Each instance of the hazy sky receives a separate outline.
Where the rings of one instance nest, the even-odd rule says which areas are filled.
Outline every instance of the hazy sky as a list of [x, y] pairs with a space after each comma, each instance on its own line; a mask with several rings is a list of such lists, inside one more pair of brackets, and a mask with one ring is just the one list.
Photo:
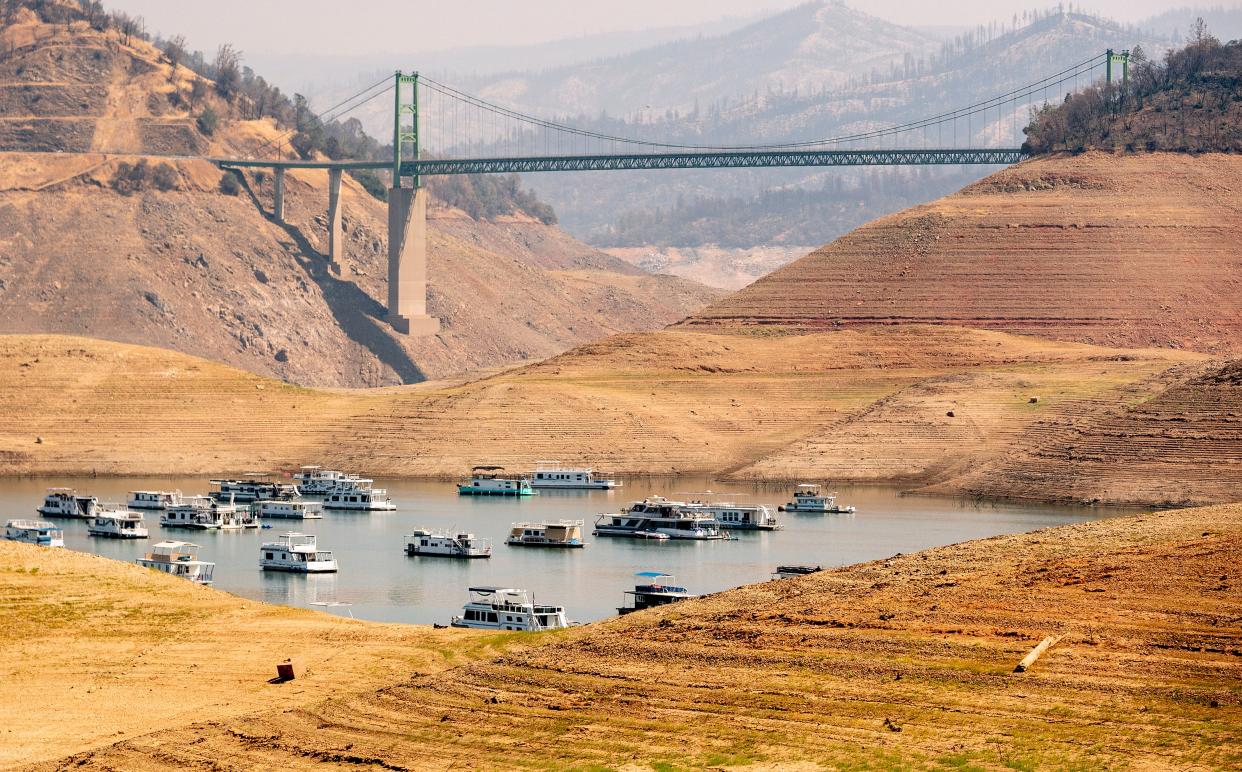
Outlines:
[[[425, 51], [475, 45], [531, 43], [592, 33], [682, 25], [794, 6], [805, 0], [625, 0], [621, 2], [592, 2], [588, 0], [360, 0], [349, 2], [338, 0], [111, 0], [105, 5], [145, 17], [148, 31], [185, 34], [192, 47], [211, 51], [221, 42], [231, 42], [244, 51], [267, 54], [288, 53], [358, 54]], [[919, 25], [957, 25], [1007, 18], [1026, 9], [1056, 5], [1048, 0], [949, 0], [914, 2], [907, 0], [857, 0], [852, 6], [899, 23]], [[1137, 21], [1173, 5], [1238, 5], [1237, 1], [1095, 0], [1073, 4], [1121, 21]]]

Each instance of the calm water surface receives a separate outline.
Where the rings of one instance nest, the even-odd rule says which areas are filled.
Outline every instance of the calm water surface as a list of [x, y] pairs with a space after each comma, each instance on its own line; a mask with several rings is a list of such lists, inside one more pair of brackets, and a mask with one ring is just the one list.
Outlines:
[[[84, 521], [61, 520], [67, 547], [126, 561], [142, 556], [153, 542], [168, 538], [201, 544], [200, 558], [215, 562], [215, 587], [248, 598], [382, 621], [444, 624], [461, 609], [469, 585], [490, 584], [530, 589], [539, 601], [564, 605], [571, 620], [590, 621], [613, 615], [636, 571], [658, 570], [674, 574], [691, 592], [706, 593], [769, 579], [777, 564], [803, 563], [840, 566], [993, 535], [1028, 531], [1120, 514], [1119, 510], [985, 503], [954, 499], [901, 496], [895, 487], [840, 486], [837, 501], [859, 507], [855, 515], [780, 514], [785, 530], [765, 533], [737, 532], [737, 541], [693, 542], [596, 538], [589, 535], [595, 516], [648, 495], [710, 490], [734, 492], [739, 503], [781, 504], [790, 499], [790, 487], [712, 482], [701, 478], [627, 480], [623, 489], [610, 492], [546, 491], [524, 500], [460, 497], [451, 483], [377, 480], [376, 487], [386, 487], [398, 508], [394, 513], [328, 513], [318, 521], [271, 521], [272, 529], [237, 532], [205, 532], [161, 528], [156, 511], [146, 513], [150, 540], [125, 541], [88, 537]], [[140, 489], [179, 489], [188, 494], [207, 493], [205, 479], [79, 479], [0, 480], [0, 518], [34, 518], [47, 486], [65, 486], [100, 497], [101, 502], [124, 502], [128, 491]], [[321, 548], [333, 550], [341, 568], [339, 574], [308, 576], [261, 572], [258, 567], [259, 544], [291, 529], [316, 534]], [[493, 541], [493, 557], [474, 561], [404, 556], [404, 536], [416, 528], [465, 530]], [[503, 542], [513, 522], [564, 518], [586, 520], [588, 544], [584, 550], [564, 550], [508, 547]], [[332, 607], [312, 606], [315, 602], [350, 604]]]

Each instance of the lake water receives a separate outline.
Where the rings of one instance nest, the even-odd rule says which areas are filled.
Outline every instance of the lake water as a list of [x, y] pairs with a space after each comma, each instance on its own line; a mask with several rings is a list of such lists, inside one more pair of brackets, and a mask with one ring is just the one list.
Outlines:
[[[733, 492], [738, 503], [762, 503], [774, 508], [790, 499], [790, 486], [742, 485], [695, 478], [626, 480], [623, 488], [612, 492], [546, 491], [522, 500], [457, 496], [455, 485], [443, 482], [376, 480], [376, 487], [386, 487], [398, 510], [384, 513], [326, 513], [321, 521], [272, 521], [272, 529], [219, 533], [160, 528], [157, 512], [146, 512], [150, 540], [124, 541], [89, 537], [84, 521], [61, 520], [67, 547], [126, 561], [142, 556], [153, 542], [168, 538], [201, 544], [200, 559], [216, 562], [215, 587], [247, 598], [381, 621], [445, 625], [461, 609], [469, 585], [499, 585], [530, 589], [538, 601], [565, 606], [571, 620], [590, 621], [613, 615], [639, 570], [670, 572], [693, 593], [707, 593], [769, 579], [777, 565], [809, 563], [835, 567], [988, 536], [1033, 530], [1120, 514], [1119, 510], [991, 503], [901, 495], [895, 487], [839, 486], [838, 502], [858, 507], [854, 515], [779, 514], [785, 530], [773, 532], [737, 532], [737, 540], [705, 542], [597, 538], [589, 535], [595, 516], [648, 495], [710, 490]], [[35, 511], [49, 485], [71, 487], [107, 502], [124, 502], [129, 490], [150, 489], [206, 493], [209, 487], [203, 479], [57, 479], [0, 479], [0, 520], [38, 517]], [[333, 550], [341, 568], [339, 574], [310, 576], [260, 572], [258, 565], [259, 544], [291, 530], [317, 534], [320, 548]], [[464, 530], [493, 541], [493, 556], [486, 560], [405, 557], [404, 536], [416, 528]], [[513, 522], [585, 518], [588, 546], [572, 550], [508, 547], [503, 542]], [[324, 608], [313, 603], [350, 604]]]

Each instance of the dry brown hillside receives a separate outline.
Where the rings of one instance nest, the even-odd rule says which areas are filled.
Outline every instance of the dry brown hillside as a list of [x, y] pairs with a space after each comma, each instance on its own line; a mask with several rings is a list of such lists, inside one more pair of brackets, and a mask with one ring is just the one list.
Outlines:
[[1223, 353], [1242, 347], [1242, 156], [1221, 154], [1197, 156], [1175, 154], [1113, 155], [1096, 152], [1077, 156], [1045, 157], [1010, 167], [954, 195], [882, 219], [861, 228], [696, 314], [688, 323], [696, 326], [789, 325], [821, 329], [842, 326], [921, 323], [958, 325], [1122, 347], [1176, 347]]
[[[443, 206], [432, 211], [430, 242], [430, 310], [444, 322], [440, 335], [419, 340], [393, 334], [382, 320], [386, 291], [386, 207], [350, 180], [344, 186], [347, 275], [337, 278], [325, 271], [327, 172], [296, 172], [287, 183], [287, 226], [271, 220], [271, 182], [252, 175], [238, 197], [219, 192], [220, 172], [206, 162], [165, 158], [161, 154], [246, 154], [277, 133], [270, 121], [228, 121], [210, 138], [199, 131], [188, 102], [194, 75], [182, 66], [174, 73], [161, 53], [140, 39], [124, 46], [116, 32], [99, 33], [78, 22], [69, 26], [34, 23], [28, 14], [0, 33], [5, 55], [0, 60], [0, 332], [59, 332], [162, 346], [303, 384], [369, 386], [409, 382], [549, 355], [616, 332], [657, 328], [682, 318], [719, 293], [687, 280], [647, 274], [523, 215], [485, 223]], [[165, 178], [144, 180], [126, 193], [116, 189], [123, 164], [135, 164], [146, 155], [149, 165], [169, 164]]]
[[[410, 648], [399, 651], [400, 629], [321, 617], [242, 601], [121, 566], [89, 570], [105, 561], [18, 545], [1, 547], [0, 593], [13, 601], [0, 608], [0, 665], [16, 675], [0, 680], [0, 705], [26, 758], [47, 768], [127, 769], [168, 768], [257, 769], [322, 768], [324, 763], [390, 769], [604, 768], [1093, 769], [1236, 769], [1242, 762], [1242, 566], [1242, 507], [1231, 506], [1116, 519], [961, 544], [788, 580], [768, 582], [558, 633], [507, 639], [512, 648], [495, 657], [454, 642], [453, 632], [408, 634]], [[315, 661], [308, 679], [273, 688], [258, 665], [283, 651]], [[127, 699], [146, 724], [113, 709], [90, 715], [98, 694]], [[1014, 673], [1015, 665], [1046, 635], [1060, 638], [1027, 673]], [[266, 623], [282, 641], [299, 629], [303, 636], [276, 647], [253, 635]], [[75, 597], [88, 613], [58, 614], [53, 598]], [[159, 636], [170, 621], [207, 638]], [[223, 674], [212, 681], [178, 654]], [[323, 657], [322, 646], [340, 640], [342, 657]], [[177, 716], [168, 706], [184, 699], [197, 708]], [[447, 671], [436, 647], [459, 655]], [[29, 701], [20, 684], [40, 689], [43, 699]], [[30, 618], [58, 620], [32, 628]]]
[[[1081, 499], [1125, 503], [1242, 500], [1242, 448], [1235, 417], [1242, 414], [1242, 389], [1210, 386], [1235, 372], [1197, 354], [1164, 350], [1119, 350], [958, 328], [906, 326], [797, 335], [758, 335], [735, 331], [676, 330], [618, 336], [525, 368], [478, 381], [356, 391], [304, 389], [165, 350], [54, 336], [0, 336], [0, 474], [202, 474], [326, 463], [385, 476], [457, 477], [482, 461], [524, 470], [543, 457], [579, 461], [612, 471], [637, 474], [702, 473], [779, 480], [803, 478], [936, 485], [942, 490], [1039, 499]], [[221, 432], [221, 426], [246, 426], [245, 432]], [[152, 441], [173, 435], [178, 443]]]

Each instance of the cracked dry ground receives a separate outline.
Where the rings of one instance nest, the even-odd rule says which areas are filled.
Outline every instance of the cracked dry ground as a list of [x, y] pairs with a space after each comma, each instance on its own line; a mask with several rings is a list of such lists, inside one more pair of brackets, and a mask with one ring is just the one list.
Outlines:
[[[1034, 768], [1236, 768], [1242, 761], [1242, 505], [1121, 518], [957, 545], [792, 580], [766, 583], [541, 638], [493, 659], [303, 706], [273, 708], [244, 718], [209, 720], [64, 759], [62, 766], [136, 768], [157, 765], [226, 768], [289, 768], [331, 763], [388, 768], [503, 767], [781, 766]], [[1014, 664], [1045, 635], [1065, 635], [1027, 674], [1013, 674]]]

